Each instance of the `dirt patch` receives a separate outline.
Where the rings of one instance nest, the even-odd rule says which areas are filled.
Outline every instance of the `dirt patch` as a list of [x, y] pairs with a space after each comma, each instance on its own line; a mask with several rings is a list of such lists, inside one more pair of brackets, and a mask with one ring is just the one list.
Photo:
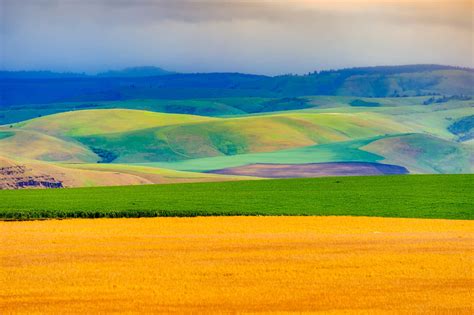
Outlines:
[[270, 178], [292, 178], [311, 177], [334, 176], [350, 176], [373, 175], [384, 175], [407, 174], [409, 173], [407, 169], [401, 166], [377, 163], [359, 162], [334, 162], [332, 163], [291, 164], [252, 164], [244, 166], [209, 171], [210, 173], [231, 175], [254, 176]]

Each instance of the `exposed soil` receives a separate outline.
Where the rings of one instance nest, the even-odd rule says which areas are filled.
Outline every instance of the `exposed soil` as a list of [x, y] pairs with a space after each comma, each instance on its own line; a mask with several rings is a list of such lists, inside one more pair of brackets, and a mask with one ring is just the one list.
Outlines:
[[409, 173], [407, 169], [401, 166], [377, 163], [359, 162], [335, 162], [333, 163], [290, 164], [252, 164], [238, 167], [221, 169], [217, 170], [209, 171], [210, 173], [232, 175], [253, 176], [271, 178], [290, 178], [311, 177], [334, 176], [350, 176], [373, 175], [386, 175], [405, 174]]

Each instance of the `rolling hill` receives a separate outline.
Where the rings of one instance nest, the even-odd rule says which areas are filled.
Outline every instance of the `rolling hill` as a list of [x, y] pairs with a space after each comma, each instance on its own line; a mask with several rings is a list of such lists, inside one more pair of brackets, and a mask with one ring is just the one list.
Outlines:
[[23, 129], [37, 131], [57, 136], [78, 137], [126, 132], [170, 125], [183, 124], [197, 122], [203, 122], [217, 120], [215, 118], [200, 116], [172, 114], [166, 114], [144, 111], [120, 109], [110, 109], [106, 110], [84, 110], [68, 112], [39, 118], [16, 124], [12, 127]]
[[213, 98], [172, 100], [162, 99], [136, 99], [112, 101], [97, 101], [75, 102], [40, 104], [27, 104], [4, 107], [0, 106], [0, 124], [10, 124], [57, 113], [80, 110], [101, 109], [129, 109], [150, 111], [164, 113], [186, 114], [213, 117], [223, 117], [253, 115], [286, 111], [338, 110], [353, 111], [359, 111], [369, 107], [371, 112], [381, 112], [388, 111], [392, 113], [407, 111], [413, 112], [417, 111], [421, 113], [434, 112], [435, 109], [446, 108], [452, 109], [474, 107], [474, 98], [470, 96], [431, 96], [374, 98], [347, 96], [302, 96], [298, 97], [271, 98], [255, 97], [235, 97]]
[[10, 129], [7, 131], [0, 130], [0, 134], [9, 135], [0, 140], [0, 155], [16, 159], [26, 159], [46, 161], [58, 161], [71, 163], [92, 162], [97, 162], [98, 156], [87, 147], [72, 139], [63, 139], [33, 130]]
[[39, 132], [62, 139], [70, 139], [75, 143], [80, 143], [99, 155], [109, 155], [108, 162], [130, 163], [147, 162], [172, 161], [217, 156], [229, 156], [248, 153], [269, 152], [298, 147], [372, 137], [388, 134], [413, 131], [400, 123], [394, 122], [388, 118], [374, 113], [287, 113], [268, 115], [221, 119], [197, 116], [154, 113], [150, 112], [113, 109], [115, 110], [90, 110], [70, 112], [43, 117], [16, 124], [12, 130], [19, 130], [17, 134], [24, 132]]
[[[230, 98], [199, 100], [159, 100], [102, 102], [103, 109], [76, 109], [77, 103], [69, 104], [68, 111], [0, 126], [0, 155], [6, 170], [0, 176], [4, 188], [41, 187], [53, 187], [59, 183], [61, 187], [124, 185], [205, 181], [221, 181], [278, 177], [309, 177], [343, 175], [474, 173], [474, 146], [472, 142], [472, 118], [474, 114], [473, 100], [466, 96], [440, 96], [373, 98], [346, 96], [306, 96], [295, 98]], [[212, 115], [176, 114], [154, 111], [167, 106], [176, 108], [215, 109]], [[152, 111], [137, 108], [152, 108]], [[213, 115], [223, 109], [219, 115]], [[12, 166], [16, 171], [10, 172]]]

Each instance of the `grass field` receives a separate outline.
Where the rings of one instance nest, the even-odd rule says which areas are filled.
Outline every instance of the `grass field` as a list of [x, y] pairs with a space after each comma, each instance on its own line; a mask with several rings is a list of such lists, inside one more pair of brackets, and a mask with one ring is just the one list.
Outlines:
[[474, 221], [336, 217], [213, 217], [199, 218], [109, 219], [20, 222], [0, 222], [0, 313], [22, 313], [177, 313], [308, 312], [377, 314], [388, 313], [472, 314], [472, 299], [473, 281], [472, 268], [474, 233]]
[[420, 218], [474, 219], [474, 175], [410, 175], [408, 176], [341, 177], [310, 179], [272, 180], [185, 184], [67, 189], [56, 190], [0, 191], [1, 208], [0, 218], [5, 219], [62, 218], [86, 217], [90, 218], [103, 217], [193, 216], [230, 215], [312, 215], [316, 216], [341, 215]]

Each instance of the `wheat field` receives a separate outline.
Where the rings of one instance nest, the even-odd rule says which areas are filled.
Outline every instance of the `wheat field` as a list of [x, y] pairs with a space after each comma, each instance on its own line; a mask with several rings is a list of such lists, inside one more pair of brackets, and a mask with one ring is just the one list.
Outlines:
[[0, 222], [0, 313], [40, 313], [155, 312], [314, 312], [407, 312], [472, 314], [474, 221], [457, 220], [403, 219], [353, 217], [198, 217], [189, 218], [99, 219]]

